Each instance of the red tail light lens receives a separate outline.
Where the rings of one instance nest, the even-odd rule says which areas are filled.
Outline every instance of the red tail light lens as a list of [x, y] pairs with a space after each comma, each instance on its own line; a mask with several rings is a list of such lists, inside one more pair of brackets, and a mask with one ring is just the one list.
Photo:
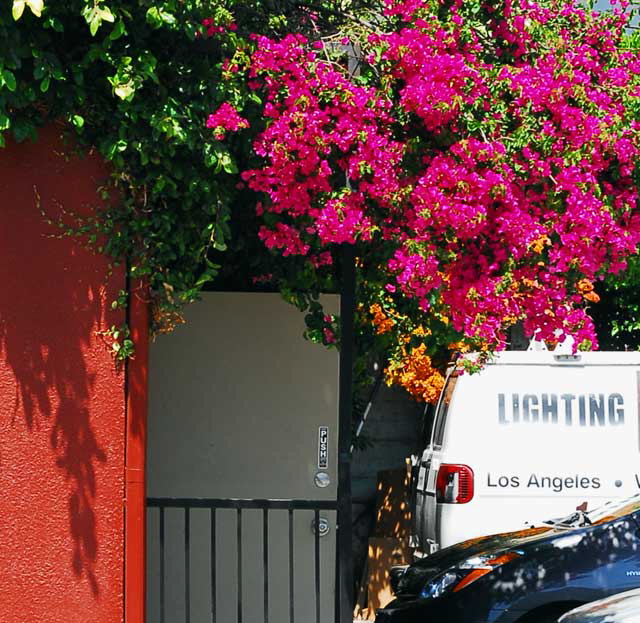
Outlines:
[[436, 483], [436, 489], [437, 501], [443, 503], [453, 503], [462, 504], [467, 503], [472, 500], [474, 492], [474, 476], [473, 471], [468, 465], [454, 464], [441, 464], [438, 473]]

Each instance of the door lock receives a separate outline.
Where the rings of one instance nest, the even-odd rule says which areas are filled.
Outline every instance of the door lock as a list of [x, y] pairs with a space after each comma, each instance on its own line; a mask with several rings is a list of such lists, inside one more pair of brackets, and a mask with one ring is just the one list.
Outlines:
[[328, 535], [330, 531], [330, 525], [328, 519], [324, 518], [325, 517], [320, 517], [318, 522], [318, 526], [316, 528], [316, 522], [314, 518], [311, 523], [311, 530], [314, 535], [317, 532], [320, 537], [323, 537]]
[[321, 488], [325, 488], [330, 485], [330, 477], [326, 472], [320, 471], [315, 474], [314, 479], [314, 483], [317, 487]]

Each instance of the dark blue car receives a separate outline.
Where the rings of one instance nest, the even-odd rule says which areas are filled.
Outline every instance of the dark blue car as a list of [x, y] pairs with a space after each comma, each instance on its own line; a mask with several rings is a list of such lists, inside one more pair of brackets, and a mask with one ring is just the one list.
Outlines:
[[396, 599], [377, 612], [376, 623], [555, 623], [561, 614], [579, 605], [640, 586], [640, 494], [630, 499], [608, 504], [591, 512], [576, 511], [567, 517], [547, 522], [543, 525], [520, 531], [484, 537], [460, 543], [435, 553], [413, 564], [393, 577]]

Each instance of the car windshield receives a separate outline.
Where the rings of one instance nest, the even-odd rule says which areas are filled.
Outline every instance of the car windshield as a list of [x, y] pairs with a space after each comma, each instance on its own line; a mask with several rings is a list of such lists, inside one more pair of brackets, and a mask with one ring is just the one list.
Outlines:
[[634, 512], [640, 510], [640, 493], [625, 499], [611, 501], [588, 512], [577, 510], [565, 517], [553, 519], [543, 522], [547, 524], [560, 527], [579, 527], [587, 525], [600, 524], [619, 518]]

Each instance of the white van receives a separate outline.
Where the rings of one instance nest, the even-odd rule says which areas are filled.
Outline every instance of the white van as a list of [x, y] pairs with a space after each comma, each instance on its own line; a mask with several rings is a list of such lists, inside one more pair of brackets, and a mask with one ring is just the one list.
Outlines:
[[477, 374], [461, 373], [459, 367], [451, 367], [436, 410], [430, 442], [419, 461], [415, 486], [414, 526], [418, 553], [427, 554], [457, 542], [483, 535], [522, 528], [555, 517], [567, 515], [586, 502], [588, 511], [610, 499], [630, 496], [640, 490], [640, 437], [638, 404], [640, 381], [640, 352], [586, 352], [573, 355], [546, 351], [507, 351], [499, 354]]

